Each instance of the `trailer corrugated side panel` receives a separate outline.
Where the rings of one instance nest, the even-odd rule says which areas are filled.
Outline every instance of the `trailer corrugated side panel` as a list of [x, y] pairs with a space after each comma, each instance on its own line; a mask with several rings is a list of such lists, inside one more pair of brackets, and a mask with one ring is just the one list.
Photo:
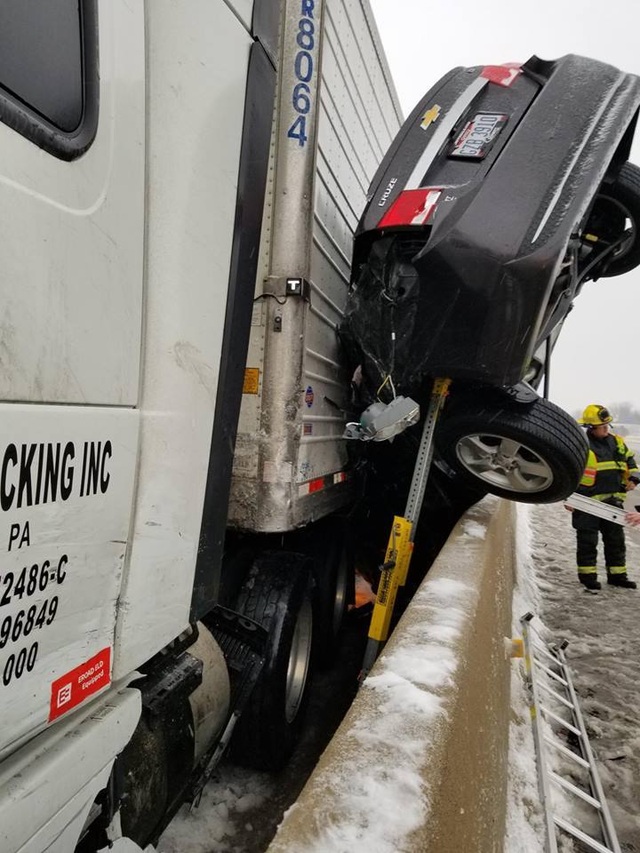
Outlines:
[[[295, 34], [309, 32], [298, 3], [293, 4], [280, 53], [280, 108], [276, 117], [271, 190], [266, 206], [261, 263], [247, 366], [247, 375], [235, 454], [230, 519], [235, 526], [256, 531], [284, 531], [304, 524], [342, 506], [350, 498], [346, 444], [343, 438], [350, 379], [341, 368], [336, 330], [342, 316], [349, 280], [353, 232], [364, 207], [369, 183], [403, 119], [367, 0], [327, 0], [315, 22], [322, 21], [321, 78], [316, 87], [310, 82], [307, 134], [318, 133], [314, 150], [301, 151], [295, 105], [306, 107], [304, 87], [296, 88], [307, 70], [298, 56], [307, 41]], [[306, 157], [306, 167], [313, 166], [312, 177], [296, 174], [307, 183], [283, 182], [282, 175], [296, 157]], [[299, 214], [294, 217], [280, 193], [302, 199]], [[287, 292], [286, 278], [305, 279], [299, 296]], [[293, 242], [288, 229], [299, 228], [306, 215], [306, 231]], [[314, 207], [306, 211], [304, 199], [313, 192]], [[292, 100], [294, 108], [290, 116], [283, 115]], [[315, 104], [317, 129], [311, 125]], [[285, 43], [295, 35], [295, 45]]]

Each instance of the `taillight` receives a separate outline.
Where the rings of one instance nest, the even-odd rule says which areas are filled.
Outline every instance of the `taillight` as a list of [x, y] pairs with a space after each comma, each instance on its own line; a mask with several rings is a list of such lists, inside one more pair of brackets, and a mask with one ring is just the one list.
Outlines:
[[378, 223], [378, 228], [384, 228], [398, 226], [423, 225], [428, 224], [434, 212], [438, 200], [441, 194], [441, 190], [432, 188], [419, 188], [404, 191], [397, 197], [389, 209]]
[[485, 66], [481, 72], [480, 77], [488, 79], [489, 81], [504, 87], [510, 87], [521, 73], [521, 65], [517, 63], [506, 63], [498, 66]]

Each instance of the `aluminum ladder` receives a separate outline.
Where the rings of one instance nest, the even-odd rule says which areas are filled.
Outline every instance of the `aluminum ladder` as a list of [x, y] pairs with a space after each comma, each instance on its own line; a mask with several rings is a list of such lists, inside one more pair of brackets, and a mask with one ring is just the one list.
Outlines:
[[604, 519], [623, 526], [631, 527], [626, 520], [627, 510], [623, 508], [619, 508], [585, 496], [574, 493], [563, 501], [564, 504], [578, 510]]
[[[545, 818], [548, 853], [558, 853], [558, 830], [562, 831], [579, 840], [587, 849], [603, 853], [622, 853], [606, 801], [564, 652], [568, 641], [559, 644], [545, 642], [530, 624], [534, 614], [528, 613], [521, 617], [527, 678], [532, 699], [531, 712], [537, 761], [539, 790]], [[599, 819], [601, 840], [596, 839], [554, 811], [551, 794], [552, 783], [570, 795], [564, 802], [579, 801], [594, 811]], [[567, 761], [568, 765], [579, 779], [579, 785], [559, 773], [549, 767], [548, 755], [553, 751]]]

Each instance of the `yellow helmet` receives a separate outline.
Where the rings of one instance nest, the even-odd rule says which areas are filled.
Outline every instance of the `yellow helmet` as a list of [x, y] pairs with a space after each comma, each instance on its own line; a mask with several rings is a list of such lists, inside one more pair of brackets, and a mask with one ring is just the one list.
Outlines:
[[579, 423], [590, 426], [596, 426], [610, 423], [613, 419], [606, 407], [598, 404], [589, 404], [584, 410], [582, 418], [578, 419]]

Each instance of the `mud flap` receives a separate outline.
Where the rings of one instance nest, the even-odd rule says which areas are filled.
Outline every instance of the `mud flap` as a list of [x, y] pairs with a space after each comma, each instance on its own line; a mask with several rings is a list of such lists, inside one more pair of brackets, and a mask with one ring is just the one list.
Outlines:
[[201, 771], [197, 776], [190, 795], [192, 809], [198, 806], [204, 788], [227, 748], [237, 722], [257, 682], [265, 662], [268, 637], [268, 631], [257, 622], [232, 610], [217, 605], [203, 620], [213, 635], [223, 653], [229, 674], [231, 690], [229, 713], [220, 738], [202, 760]]

